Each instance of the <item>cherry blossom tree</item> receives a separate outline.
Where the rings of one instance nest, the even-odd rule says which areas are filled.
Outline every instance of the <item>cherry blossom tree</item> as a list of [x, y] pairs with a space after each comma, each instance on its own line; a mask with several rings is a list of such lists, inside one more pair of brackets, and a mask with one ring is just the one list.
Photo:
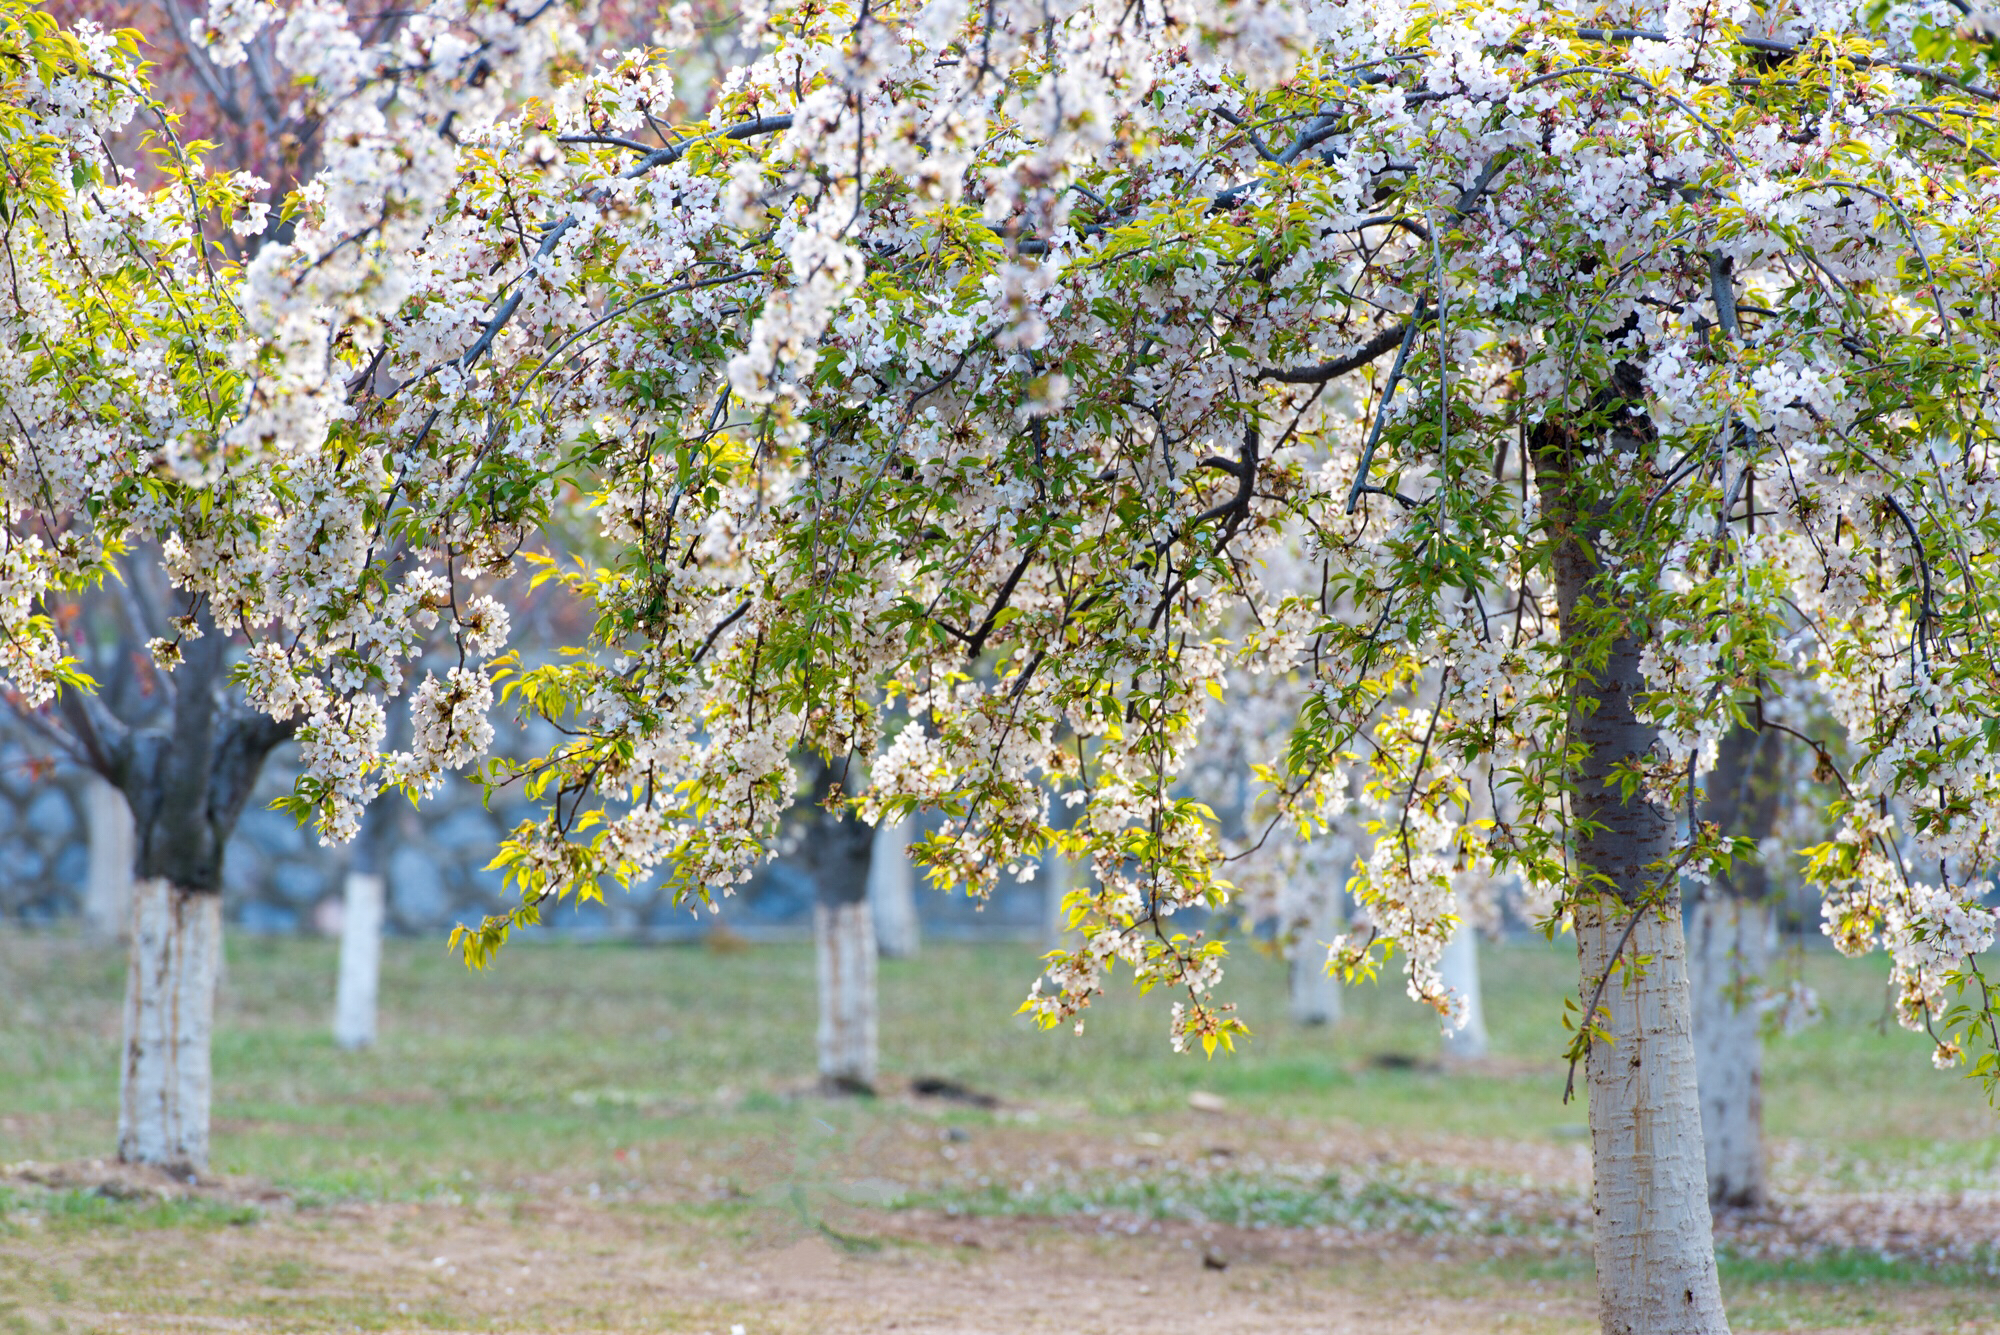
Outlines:
[[[172, 0], [58, 0], [44, 9], [64, 24], [87, 19], [101, 30], [129, 26], [153, 97], [171, 114], [175, 138], [210, 144], [202, 160], [206, 173], [246, 173], [260, 182], [249, 199], [262, 208], [262, 228], [228, 227], [213, 216], [211, 232], [235, 258], [249, 258], [268, 237], [286, 238], [290, 225], [279, 206], [318, 170], [324, 107], [318, 99], [299, 95], [292, 72], [279, 56], [275, 24], [244, 29], [242, 42], [214, 41], [204, 6]], [[145, 645], [177, 610], [163, 584], [128, 559], [126, 577], [109, 590], [51, 604], [52, 615], [79, 615], [90, 622], [93, 674], [111, 663], [115, 685], [125, 687], [101, 693], [100, 730], [114, 736], [159, 723], [165, 695], [142, 664]], [[345, 880], [335, 1035], [341, 1047], [365, 1046], [374, 1036], [384, 883], [369, 840], [355, 846]], [[119, 839], [126, 806], [164, 811], [177, 805], [150, 791], [157, 778], [128, 773], [114, 779], [137, 783], [137, 792], [106, 784], [93, 786], [93, 866], [104, 865], [92, 884], [116, 888], [104, 901], [122, 935], [129, 926], [130, 839]], [[733, 11], [701, 0], [676, 16], [695, 38], [671, 57], [685, 95], [666, 118], [679, 121], [702, 110], [716, 71], [741, 56]], [[15, 717], [0, 717], [25, 746], [95, 769], [103, 753], [75, 717], [76, 703], [24, 712], [15, 700]], [[584, 42], [625, 46], [649, 36], [666, 7], [611, 0], [596, 7], [579, 33]], [[142, 150], [158, 122], [141, 114], [111, 140], [119, 166], [144, 185], [161, 180], [154, 156]], [[179, 1009], [193, 1024], [169, 1044], [187, 1054], [166, 1059], [163, 1068], [205, 1069], [209, 1038], [205, 1004]], [[206, 1143], [173, 1147], [174, 1137], [120, 1137], [132, 1154], [151, 1155], [141, 1145], [159, 1145], [169, 1161], [201, 1166]], [[408, 14], [388, 6], [359, 14], [357, 30], [363, 43], [381, 42]], [[170, 1103], [141, 1092], [134, 1101], [190, 1128], [205, 1126], [206, 1116], [171, 1117]], [[206, 781], [197, 757], [165, 768], [190, 779]], [[218, 676], [221, 709], [242, 714], [240, 699]], [[135, 999], [147, 993], [136, 982], [161, 973], [134, 957]], [[258, 764], [254, 762], [230, 782], [254, 785]], [[220, 912], [213, 898], [193, 902], [206, 916]], [[220, 918], [208, 936], [220, 951]], [[226, 845], [234, 809], [218, 835]], [[169, 740], [188, 733], [167, 729]]]
[[[698, 898], [746, 879], [800, 788], [794, 752], [866, 763], [868, 787], [834, 798], [868, 823], [937, 813], [913, 857], [976, 895], [1050, 850], [1089, 864], [1075, 945], [1054, 957], [1024, 1007], [1047, 1025], [1077, 1024], [1116, 968], [1173, 993], [1172, 1042], [1214, 1050], [1247, 1028], [1220, 995], [1224, 944], [1172, 921], [1232, 894], [1213, 810], [1176, 786], [1234, 673], [1278, 673], [1303, 687], [1285, 743], [1250, 769], [1274, 831], [1309, 840], [1357, 796], [1376, 811], [1376, 839], [1354, 882], [1368, 919], [1331, 957], [1353, 979], [1398, 956], [1411, 994], [1453, 1016], [1437, 967], [1467, 877], [1510, 874], [1580, 951], [1572, 1046], [1590, 1099], [1599, 1295], [1607, 1331], [1724, 1330], [1710, 1235], [1678, 882], [1747, 850], [1695, 814], [1718, 745], [1781, 668], [1816, 696], [1851, 754], [1809, 863], [1837, 946], [1888, 949], [1903, 1023], [1928, 1035], [1940, 1065], [2000, 1078], [1982, 953], [1995, 933], [1983, 896], [1996, 825], [1990, 358], [2000, 287], [1991, 259], [2000, 126], [1984, 54], [1943, 4], [1473, 3], [806, 2], [745, 16], [751, 49], [699, 123], [672, 124], [669, 56], [590, 51], [561, 0], [420, 4], [379, 40], [326, 0], [214, 7], [204, 30], [220, 63], [263, 32], [324, 125], [323, 167], [284, 204], [293, 230], [238, 264], [203, 229], [264, 229], [255, 180], [204, 172], [196, 147], [167, 139], [159, 189], [138, 186], [103, 145], [147, 105], [127, 48], [84, 25], [66, 62], [17, 76], [11, 149], [48, 164], [6, 230], [3, 672], [32, 701], [86, 689], [42, 603], [150, 540], [188, 611], [154, 653], [169, 668], [229, 635], [246, 698], [299, 737], [307, 769], [291, 806], [337, 843], [385, 788], [421, 796], [465, 766], [544, 804], [500, 852], [521, 905], [455, 939], [477, 965], [555, 900], [656, 873]], [[597, 610], [594, 634], [554, 665], [518, 663], [494, 580], [527, 564]], [[524, 764], [486, 758], [496, 705], [554, 721], [563, 743]], [[390, 707], [408, 712], [410, 745], [383, 746]], [[408, 668], [439, 641], [457, 660], [440, 673]]]

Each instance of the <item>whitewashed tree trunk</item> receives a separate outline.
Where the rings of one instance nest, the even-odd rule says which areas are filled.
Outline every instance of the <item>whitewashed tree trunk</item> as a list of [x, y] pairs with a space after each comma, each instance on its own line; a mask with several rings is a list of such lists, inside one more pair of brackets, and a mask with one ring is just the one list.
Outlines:
[[[1723, 1335], [1727, 1332], [1714, 1257], [1691, 1027], [1686, 955], [1678, 905], [1643, 910], [1622, 956], [1625, 964], [1603, 989], [1599, 1017], [1613, 1042], [1594, 1044], [1586, 1060], [1592, 1147], [1595, 1249], [1602, 1329], [1609, 1335]], [[1576, 916], [1584, 1001], [1587, 1005], [1625, 927], [1628, 911], [1615, 903], [1579, 905]], [[1630, 962], [1647, 958], [1642, 976]]]
[[[1717, 1208], [1756, 1208], [1764, 1203], [1760, 1017], [1753, 1001], [1772, 960], [1774, 919], [1769, 871], [1758, 853], [1718, 869], [1690, 910], [1689, 940], [1695, 1038], [1710, 1204]], [[1760, 842], [1775, 830], [1786, 784], [1782, 737], [1775, 732], [1739, 724], [1721, 738], [1713, 770], [1705, 779], [1706, 799], [1701, 816], [1725, 834]], [[1762, 722], [1761, 698], [1749, 721]]]
[[337, 1045], [349, 1051], [371, 1046], [376, 1040], [379, 981], [386, 883], [381, 875], [352, 870], [345, 877], [337, 991], [333, 1033]]
[[876, 940], [882, 955], [894, 958], [916, 957], [920, 947], [920, 930], [915, 891], [916, 872], [908, 853], [917, 826], [913, 817], [876, 826], [873, 836], [867, 896], [872, 907]]
[[[1590, 1043], [1586, 1055], [1593, 1176], [1594, 1245], [1601, 1328], [1606, 1335], [1727, 1335], [1707, 1198], [1686, 957], [1677, 887], [1660, 884], [1674, 844], [1674, 814], [1623, 781], [1636, 760], [1656, 753], [1659, 732], [1638, 713], [1646, 686], [1638, 618], [1619, 606], [1623, 591], [1597, 565], [1596, 551], [1614, 519], [1576, 475], [1598, 448], [1622, 449], [1619, 431], [1609, 441], [1548, 416], [1534, 429], [1533, 450], [1545, 512], [1559, 536], [1553, 560], [1564, 666], [1573, 673], [1566, 741], [1578, 758], [1567, 776], [1578, 869], [1596, 879], [1572, 904], [1586, 1022], [1601, 1028], [1605, 1039]], [[1639, 373], [1621, 365], [1615, 391], [1636, 402]]]
[[869, 904], [865, 899], [846, 903], [816, 902], [814, 915], [819, 991], [818, 1064], [821, 1081], [827, 1088], [853, 1092], [871, 1091], [877, 1074], [878, 1031], [876, 974], [877, 947]]
[[1756, 1208], [1765, 1200], [1762, 1136], [1762, 1054], [1759, 1016], [1751, 994], [1770, 966], [1773, 911], [1769, 900], [1746, 900], [1724, 893], [1704, 894], [1694, 906], [1688, 932], [1693, 988], [1694, 1031], [1709, 1197], [1715, 1207]]
[[1071, 860], [1051, 847], [1042, 853], [1039, 875], [1044, 887], [1044, 936], [1049, 949], [1066, 948], [1069, 944], [1067, 897], [1074, 887], [1074, 869]]
[[[208, 1163], [212, 1034], [216, 993], [223, 971], [221, 900], [224, 852], [269, 753], [294, 733], [296, 721], [280, 723], [242, 705], [228, 687], [228, 639], [215, 627], [203, 600], [192, 609], [195, 627], [165, 698], [140, 707], [136, 717], [122, 717], [97, 697], [71, 693], [71, 725], [85, 727], [92, 768], [120, 791], [131, 818], [131, 944], [120, 1073], [119, 1152], [120, 1158], [195, 1173]], [[126, 860], [106, 849], [106, 868]]]
[[211, 1039], [222, 942], [221, 897], [217, 893], [188, 891], [161, 877], [134, 882], [119, 1125], [119, 1158], [125, 1162], [157, 1165], [188, 1176], [207, 1168], [211, 1094]]
[[1469, 922], [1461, 922], [1447, 943], [1440, 961], [1440, 973], [1444, 985], [1464, 1002], [1466, 1022], [1460, 1027], [1446, 1032], [1443, 1037], [1445, 1052], [1457, 1060], [1475, 1060], [1485, 1057], [1489, 1050], [1489, 1038], [1483, 1015], [1482, 985], [1480, 976], [1478, 932]]
[[93, 935], [106, 941], [126, 938], [131, 924], [131, 902], [136, 850], [134, 822], [129, 804], [121, 791], [94, 773], [86, 777], [84, 792], [89, 845], [84, 907], [86, 924]]
[[1342, 1003], [1340, 984], [1328, 971], [1328, 945], [1343, 929], [1342, 890], [1334, 889], [1320, 897], [1310, 924], [1293, 943], [1288, 953], [1289, 1011], [1294, 1023], [1311, 1026], [1335, 1024], [1341, 1019]]

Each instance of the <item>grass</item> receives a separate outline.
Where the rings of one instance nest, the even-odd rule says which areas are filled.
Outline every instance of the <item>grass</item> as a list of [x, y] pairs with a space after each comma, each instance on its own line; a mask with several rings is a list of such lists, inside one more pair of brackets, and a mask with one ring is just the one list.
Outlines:
[[1349, 1187], [1340, 1174], [1252, 1173], [1233, 1171], [1209, 1174], [1173, 1170], [1134, 1173], [1107, 1182], [1073, 1181], [1015, 1186], [999, 1181], [975, 1189], [913, 1194], [899, 1203], [945, 1209], [948, 1213], [1031, 1216], [1126, 1214], [1152, 1221], [1173, 1221], [1251, 1230], [1338, 1227], [1360, 1231], [1398, 1230], [1421, 1235], [1453, 1229], [1459, 1221], [1453, 1204], [1419, 1188], [1374, 1179]]
[[36, 1230], [55, 1237], [112, 1229], [207, 1229], [255, 1224], [263, 1215], [256, 1207], [236, 1202], [196, 1197], [157, 1199], [118, 1199], [94, 1190], [70, 1189], [31, 1193], [0, 1186], [0, 1234], [18, 1235], [24, 1230]]
[[[1561, 996], [1575, 985], [1567, 942], [1490, 947], [1484, 957], [1494, 1060], [1475, 1074], [1444, 1069], [1435, 1028], [1393, 982], [1348, 991], [1342, 1025], [1306, 1030], [1285, 1020], [1281, 967], [1243, 948], [1225, 983], [1254, 1032], [1239, 1054], [1204, 1061], [1168, 1051], [1164, 1003], [1112, 990], [1079, 1037], [1037, 1032], [1012, 1014], [1037, 966], [1028, 946], [939, 944], [881, 969], [884, 1087], [937, 1075], [1001, 1098], [1004, 1110], [802, 1098], [813, 1068], [811, 947], [779, 944], [732, 951], [553, 942], [515, 945], [485, 974], [470, 975], [434, 942], [391, 941], [384, 960], [382, 1042], [364, 1054], [338, 1052], [326, 1032], [336, 959], [327, 941], [247, 938], [231, 941], [215, 1046], [215, 1169], [290, 1196], [275, 1216], [231, 1201], [118, 1201], [84, 1191], [0, 1193], [0, 1323], [42, 1320], [54, 1299], [5, 1268], [7, 1247], [57, 1248], [71, 1292], [142, 1295], [162, 1313], [286, 1313], [303, 1328], [453, 1323], [479, 1298], [353, 1291], [321, 1253], [337, 1245], [421, 1251], [418, 1217], [528, 1238], [552, 1201], [590, 1209], [687, 1266], [706, 1254], [738, 1256], [801, 1228], [867, 1260], [886, 1219], [916, 1210], [990, 1222], [1113, 1215], [1166, 1228], [1431, 1232], [1468, 1237], [1512, 1227], [1460, 1218], [1455, 1191], [1467, 1174], [1505, 1177], [1515, 1165], [1449, 1172], [1326, 1162], [1325, 1137], [1402, 1146], [1518, 1143], [1580, 1153], [1585, 1109], [1561, 1104]], [[2000, 1181], [2000, 1125], [1975, 1084], [1931, 1070], [1925, 1043], [1882, 1027], [1882, 963], [1811, 954], [1801, 966], [1827, 1007], [1824, 1024], [1767, 1048], [1766, 1112], [1781, 1188], [1956, 1190]], [[0, 938], [0, 1164], [104, 1157], [113, 1143], [122, 958], [56, 933]], [[1777, 1329], [1869, 1311], [1977, 1312], [1996, 1298], [1989, 1272], [1838, 1255], [1781, 1264], [1724, 1257], [1722, 1270], [1739, 1326]], [[1544, 1283], [1574, 1305], [1588, 1289], [1588, 1264], [1571, 1249], [1559, 1256], [1454, 1262], [1421, 1282], [1513, 1294]], [[156, 1260], [189, 1238], [185, 1267], [106, 1269], [110, 1238], [144, 1236]], [[1224, 1096], [1229, 1114], [1205, 1119], [1187, 1106], [1196, 1089]], [[352, 1207], [389, 1211], [363, 1226], [336, 1211]], [[1236, 1157], [1202, 1157], [1219, 1136]], [[534, 1321], [563, 1326], [559, 1303]]]
[[[385, 961], [383, 1042], [366, 1054], [337, 1052], [326, 1031], [335, 960], [330, 942], [252, 937], [231, 942], [216, 1043], [217, 1168], [336, 1198], [407, 1197], [506, 1177], [528, 1157], [587, 1154], [644, 1127], [779, 1118], [812, 1069], [810, 947], [778, 944], [735, 953], [544, 943], [512, 947], [487, 974], [469, 975], [433, 942], [390, 942]], [[1254, 1030], [1242, 1053], [1209, 1061], [1168, 1052], [1163, 1004], [1114, 992], [1090, 1013], [1084, 1037], [1037, 1032], [1011, 1014], [1034, 969], [1027, 947], [942, 945], [882, 966], [884, 1070], [890, 1078], [938, 1074], [1006, 1099], [1104, 1118], [1141, 1118], [1180, 1110], [1193, 1089], [1216, 1091], [1244, 1109], [1365, 1129], [1526, 1138], [1581, 1135], [1584, 1108], [1560, 1104], [1560, 996], [1573, 985], [1573, 959], [1561, 943], [1487, 950], [1487, 1012], [1503, 1073], [1470, 1080], [1436, 1070], [1436, 1030], [1392, 981], [1348, 992], [1348, 1021], [1332, 1030], [1299, 1029], [1284, 1020], [1281, 969], [1254, 952], [1240, 952], [1227, 982]], [[1892, 1027], [1881, 1033], [1880, 963], [1811, 955], [1805, 971], [1826, 1002], [1827, 1022], [1768, 1049], [1766, 1120], [1773, 1135], [1802, 1143], [1819, 1172], [1879, 1184], [1887, 1174], [1949, 1186], [1991, 1183], [2000, 1164], [2000, 1124], [1974, 1084], [1930, 1070], [1925, 1045]], [[59, 936], [15, 937], [0, 954], [0, 988], [27, 1002], [0, 1023], [0, 1157], [60, 1160], [103, 1153], [111, 1140], [122, 960]], [[1405, 1070], [1373, 1063], [1384, 1054], [1415, 1059]]]
[[2000, 1289], [1990, 1268], [1965, 1266], [1914, 1267], [1866, 1253], [1842, 1251], [1807, 1260], [1772, 1263], [1722, 1257], [1721, 1272], [1733, 1327], [1738, 1330], [1797, 1330], [1827, 1327], [1951, 1330], [1970, 1328], [2000, 1310]]

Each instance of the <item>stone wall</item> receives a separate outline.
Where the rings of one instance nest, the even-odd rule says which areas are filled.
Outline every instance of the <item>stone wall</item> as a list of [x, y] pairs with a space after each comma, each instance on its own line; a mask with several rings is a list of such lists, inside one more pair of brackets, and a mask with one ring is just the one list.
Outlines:
[[[508, 908], [500, 872], [485, 869], [505, 832], [535, 813], [529, 805], [497, 799], [488, 811], [475, 784], [455, 781], [417, 810], [395, 793], [382, 798], [392, 815], [381, 866], [387, 885], [386, 930], [399, 935], [443, 935], [455, 924]], [[49, 924], [84, 914], [90, 854], [84, 774], [36, 762], [17, 745], [0, 744], [0, 919], [23, 924]], [[294, 752], [289, 747], [273, 755], [225, 856], [225, 915], [234, 929], [256, 933], [308, 933], [330, 931], [351, 852], [320, 847], [315, 834], [268, 804], [289, 789], [296, 770]], [[748, 937], [809, 933], [814, 883], [794, 860], [769, 862], [745, 893], [725, 899], [719, 917], [674, 907], [656, 886], [607, 893], [605, 903], [561, 908], [549, 916], [549, 926], [563, 932], [668, 939], [707, 933], [718, 921]], [[924, 933], [943, 938], [991, 935], [1035, 936], [1043, 927], [1041, 887], [1006, 885], [982, 911], [972, 900], [919, 888], [918, 904]]]
[[90, 863], [83, 775], [39, 761], [17, 745], [0, 745], [0, 913], [9, 921], [40, 924], [79, 914]]

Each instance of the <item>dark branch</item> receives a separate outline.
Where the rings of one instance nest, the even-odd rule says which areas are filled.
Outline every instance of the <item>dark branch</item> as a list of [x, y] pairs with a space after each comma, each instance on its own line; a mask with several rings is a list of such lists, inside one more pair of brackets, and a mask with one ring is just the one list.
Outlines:
[[1258, 379], [1290, 384], [1324, 384], [1370, 364], [1390, 350], [1400, 345], [1411, 325], [1406, 322], [1379, 331], [1355, 351], [1317, 366], [1281, 369], [1267, 369], [1259, 373]]
[[1019, 582], [1033, 563], [1036, 556], [1035, 549], [1031, 546], [1003, 584], [983, 621], [966, 641], [968, 660], [977, 661], [996, 625], [997, 619], [1007, 606]]
[[698, 663], [703, 659], [726, 629], [747, 614], [752, 605], [752, 600], [746, 597], [734, 610], [711, 630], [694, 656], [693, 662]]

